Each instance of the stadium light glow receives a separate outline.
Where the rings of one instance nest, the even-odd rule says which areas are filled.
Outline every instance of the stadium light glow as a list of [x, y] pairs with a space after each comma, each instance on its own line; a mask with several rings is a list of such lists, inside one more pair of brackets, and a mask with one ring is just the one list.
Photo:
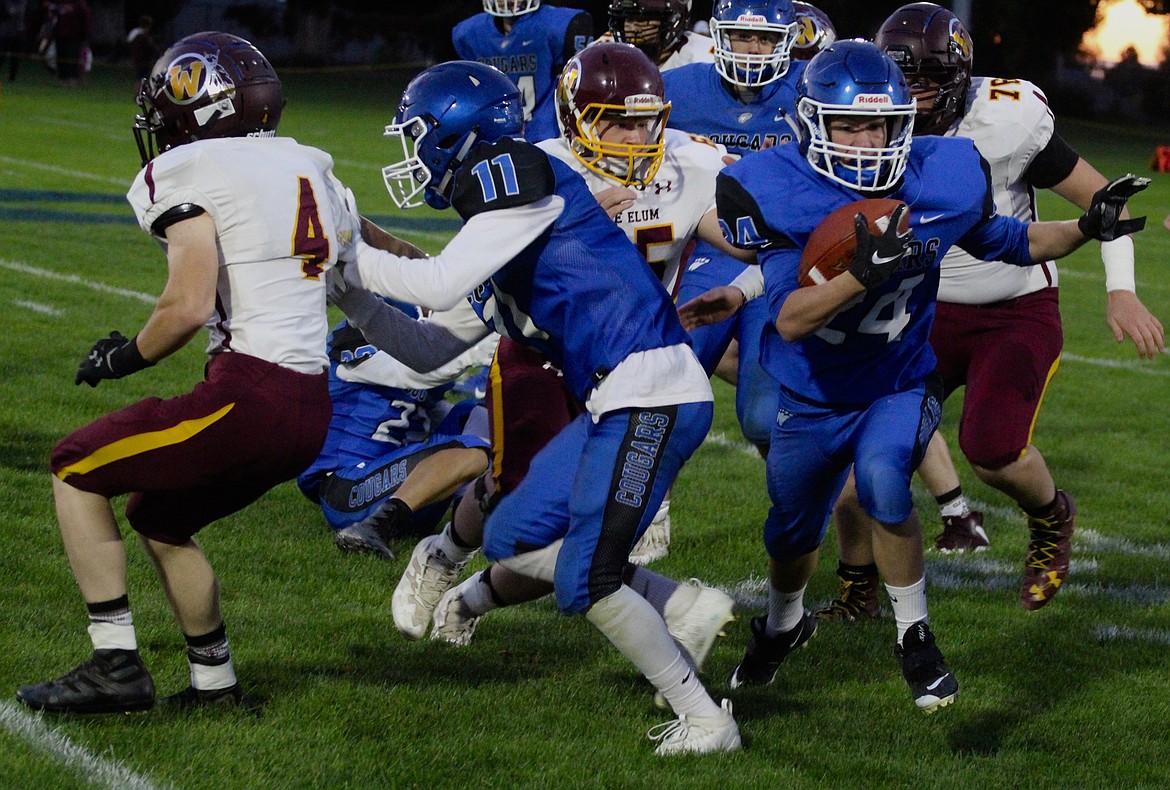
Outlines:
[[1106, 0], [1100, 4], [1098, 12], [1100, 21], [1097, 26], [1087, 32], [1082, 40], [1082, 48], [1101, 62], [1115, 63], [1121, 60], [1122, 53], [1131, 45], [1137, 50], [1140, 62], [1147, 66], [1157, 66], [1164, 59], [1170, 25], [1170, 16], [1148, 13], [1138, 0]]

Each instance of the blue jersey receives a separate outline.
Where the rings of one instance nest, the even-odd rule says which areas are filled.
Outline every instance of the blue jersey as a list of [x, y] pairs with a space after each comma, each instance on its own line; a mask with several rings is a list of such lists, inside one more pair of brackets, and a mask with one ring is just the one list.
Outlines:
[[424, 442], [443, 418], [448, 408], [444, 396], [451, 384], [427, 389], [411, 389], [345, 381], [337, 375], [339, 367], [356, 368], [371, 359], [378, 352], [357, 329], [343, 321], [330, 335], [328, 345], [330, 361], [329, 384], [333, 413], [325, 443], [317, 459], [298, 479], [307, 481], [322, 473], [335, 471], [365, 460], [374, 460], [402, 446]]
[[520, 89], [524, 103], [526, 139], [533, 142], [559, 136], [554, 99], [556, 82], [565, 63], [592, 40], [592, 20], [587, 11], [543, 5], [535, 11], [514, 18], [514, 27], [505, 35], [501, 30], [494, 15], [483, 12], [456, 24], [452, 32], [454, 48], [461, 59], [478, 61], [495, 67], [508, 76]]
[[[887, 283], [863, 293], [847, 304], [818, 332], [795, 342], [784, 342], [772, 323], [766, 327], [761, 359], [766, 370], [792, 394], [820, 404], [864, 405], [918, 384], [935, 369], [935, 359], [928, 343], [939, 279], [939, 263], [948, 249], [956, 244], [981, 259], [1030, 265], [1026, 223], [995, 213], [988, 167], [969, 139], [924, 137], [914, 139], [907, 169], [897, 189], [887, 196], [908, 203], [913, 241], [898, 270]], [[796, 145], [775, 147], [726, 168], [718, 178], [717, 197], [720, 220], [736, 245], [759, 250], [771, 315], [774, 320], [788, 295], [796, 289], [801, 252], [814, 228], [834, 209], [864, 196], [816, 173]]]
[[794, 60], [782, 78], [762, 87], [750, 103], [741, 102], [717, 72], [714, 63], [689, 64], [663, 73], [666, 97], [671, 103], [671, 112], [667, 122], [669, 127], [704, 136], [724, 145], [730, 153], [742, 156], [753, 151], [793, 141], [798, 133], [790, 123], [795, 124], [796, 89], [807, 63]]
[[582, 177], [565, 164], [533, 145], [508, 138], [474, 149], [456, 175], [451, 204], [465, 220], [483, 212], [525, 205], [554, 194], [564, 199], [564, 211], [545, 232], [468, 296], [473, 307], [488, 327], [544, 354], [563, 372], [568, 389], [582, 401], [620, 362], [637, 352], [689, 343], [671, 298], [637, 249], [599, 205]]

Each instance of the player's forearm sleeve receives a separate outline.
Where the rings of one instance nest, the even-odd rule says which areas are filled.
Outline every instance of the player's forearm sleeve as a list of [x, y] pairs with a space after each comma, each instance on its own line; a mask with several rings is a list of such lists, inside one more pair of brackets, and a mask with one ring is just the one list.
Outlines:
[[422, 263], [392, 255], [359, 242], [356, 264], [361, 286], [375, 293], [433, 310], [448, 310], [513, 259], [548, 229], [562, 212], [564, 204], [562, 198], [551, 196], [523, 206], [486, 212], [473, 216], [439, 254]]
[[345, 312], [351, 324], [361, 331], [368, 342], [416, 371], [429, 372], [449, 362], [474, 345], [475, 341], [462, 340], [443, 327], [413, 319], [370, 293], [351, 289], [339, 305]]

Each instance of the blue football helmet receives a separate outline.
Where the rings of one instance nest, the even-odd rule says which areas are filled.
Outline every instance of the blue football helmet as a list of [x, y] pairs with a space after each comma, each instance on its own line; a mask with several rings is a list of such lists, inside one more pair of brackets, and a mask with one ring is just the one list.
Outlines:
[[399, 140], [402, 147], [402, 161], [382, 168], [384, 181], [394, 203], [400, 208], [418, 207], [424, 201], [435, 209], [449, 208], [454, 176], [476, 143], [495, 141], [505, 137], [519, 137], [523, 132], [523, 104], [519, 90], [503, 73], [491, 66], [473, 61], [452, 61], [431, 67], [414, 78], [404, 92], [393, 123], [385, 127], [384, 136]]
[[[747, 87], [759, 87], [780, 79], [787, 71], [791, 61], [791, 49], [795, 40], [798, 26], [792, 0], [716, 0], [709, 26], [714, 43], [714, 58], [718, 73], [730, 83]], [[736, 36], [774, 36], [776, 40], [770, 53], [735, 53], [732, 47], [732, 33]]]
[[[798, 88], [797, 115], [804, 127], [802, 149], [814, 169], [832, 180], [859, 191], [878, 192], [892, 189], [904, 173], [909, 156], [916, 104], [905, 79], [897, 64], [874, 44], [860, 39], [835, 42], [810, 60]], [[879, 117], [885, 119], [885, 144], [879, 147], [859, 147], [833, 143], [830, 133], [830, 122], [843, 116], [851, 119]]]

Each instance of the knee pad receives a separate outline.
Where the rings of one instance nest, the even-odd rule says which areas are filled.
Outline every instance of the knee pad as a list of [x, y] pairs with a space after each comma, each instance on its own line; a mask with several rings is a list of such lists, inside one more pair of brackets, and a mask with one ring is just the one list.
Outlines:
[[541, 549], [520, 554], [498, 560], [497, 564], [518, 574], [550, 583], [554, 583], [556, 563], [563, 540], [559, 540]]

